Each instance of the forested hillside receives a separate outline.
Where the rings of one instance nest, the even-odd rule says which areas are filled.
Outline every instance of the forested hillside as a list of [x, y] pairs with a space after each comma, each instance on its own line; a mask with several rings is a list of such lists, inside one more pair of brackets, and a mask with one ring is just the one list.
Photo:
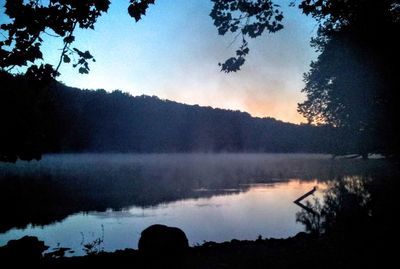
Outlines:
[[327, 127], [319, 127], [286, 123], [270, 118], [256, 118], [244, 112], [219, 109], [194, 105], [187, 105], [144, 95], [135, 97], [121, 91], [107, 92], [103, 90], [82, 90], [65, 86], [57, 82], [53, 82], [51, 87], [42, 88], [29, 79], [2, 74], [1, 79], [4, 86], [1, 92], [1, 104], [4, 130], [1, 135], [1, 150], [4, 156], [16, 148], [22, 148], [15, 158], [29, 158], [34, 150], [38, 158], [41, 152], [330, 152], [336, 145], [332, 135], [333, 131]]

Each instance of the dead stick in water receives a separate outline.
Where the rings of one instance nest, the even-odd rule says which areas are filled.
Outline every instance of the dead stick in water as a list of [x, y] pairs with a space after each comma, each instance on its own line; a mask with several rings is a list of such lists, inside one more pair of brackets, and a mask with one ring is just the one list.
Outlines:
[[294, 201], [294, 203], [310, 213], [316, 215], [319, 213], [315, 212], [312, 208], [305, 206], [307, 205], [302, 204], [301, 201], [302, 200], [311, 195], [315, 192], [317, 188], [314, 186], [312, 190], [306, 193]]
[[298, 203], [302, 200], [311, 195], [315, 192], [317, 188], [314, 186], [312, 190], [306, 193], [294, 201], [294, 203]]

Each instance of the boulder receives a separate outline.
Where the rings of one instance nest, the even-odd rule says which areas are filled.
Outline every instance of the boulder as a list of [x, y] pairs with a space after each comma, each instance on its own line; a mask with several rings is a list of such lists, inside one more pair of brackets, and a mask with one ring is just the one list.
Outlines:
[[188, 240], [185, 234], [181, 229], [174, 227], [169, 227], [165, 225], [157, 224], [150, 226], [142, 231], [139, 241], [138, 245], [139, 251], [143, 253], [161, 255], [161, 254], [176, 255], [182, 254], [184, 252], [189, 248]]
[[42, 257], [42, 253], [48, 249], [49, 247], [45, 245], [43, 241], [40, 241], [37, 237], [31, 236], [25, 236], [17, 240], [12, 240], [8, 241], [7, 245], [0, 247], [0, 261], [8, 260], [14, 263], [27, 263], [40, 260]]

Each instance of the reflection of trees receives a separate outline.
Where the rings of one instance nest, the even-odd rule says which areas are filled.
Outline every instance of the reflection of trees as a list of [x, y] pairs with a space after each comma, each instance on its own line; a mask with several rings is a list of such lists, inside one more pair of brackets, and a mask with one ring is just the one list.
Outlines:
[[395, 214], [398, 210], [397, 200], [398, 180], [398, 172], [391, 171], [371, 176], [353, 176], [343, 177], [331, 182], [323, 197], [322, 201], [317, 199], [305, 204], [318, 214], [313, 214], [304, 209], [297, 213], [296, 219], [305, 225], [306, 230], [324, 242], [324, 251], [336, 258], [340, 259], [347, 264], [353, 264], [362, 269], [361, 264], [368, 266], [372, 264], [379, 265], [394, 257], [392, 246], [397, 243], [394, 234], [398, 229], [395, 225]]
[[366, 187], [369, 179], [357, 176], [353, 177], [346, 177], [339, 181], [335, 182], [331, 188], [327, 192], [325, 198], [325, 204], [323, 213], [324, 215], [324, 224], [325, 232], [337, 232], [354, 231], [359, 228], [360, 223], [368, 222], [370, 218], [369, 211], [370, 195]]
[[[108, 209], [120, 210], [132, 206], [148, 207], [188, 198], [203, 198], [232, 192], [226, 189], [235, 189], [239, 192], [247, 190], [250, 183], [269, 183], [273, 178], [283, 182], [293, 178], [304, 180], [325, 180], [342, 174], [349, 175], [359, 174], [367, 169], [376, 169], [378, 165], [384, 165], [382, 161], [342, 160], [282, 157], [267, 158], [256, 155], [214, 155], [210, 154], [198, 155], [143, 155], [139, 158], [134, 155], [75, 155], [44, 158], [40, 163], [26, 163], [20, 162], [14, 165], [0, 165], [0, 208], [1, 212], [0, 233], [15, 227], [23, 228], [30, 223], [34, 225], [46, 225], [63, 219], [73, 213], [93, 211], [104, 211]], [[195, 191], [200, 189], [207, 189], [207, 191]]]
[[[22, 176], [0, 177], [0, 208], [1, 214], [0, 233], [13, 228], [25, 228], [28, 224], [37, 225], [45, 225], [59, 221], [74, 213], [96, 211], [104, 212], [108, 209], [119, 210], [133, 206], [148, 207], [184, 199], [195, 198], [204, 198], [216, 195], [232, 194], [248, 190], [249, 186], [245, 185], [238, 186], [221, 182], [217, 185], [213, 182], [204, 182], [201, 186], [209, 191], [196, 191], [199, 185], [196, 179], [191, 180], [177, 179], [172, 175], [157, 174], [151, 175], [140, 170], [134, 171], [130, 175], [127, 170], [125, 175], [115, 177], [95, 175], [97, 177], [91, 176], [74, 178], [73, 176], [57, 178], [51, 175], [36, 175], [36, 177]], [[231, 191], [234, 186], [238, 189]]]
[[314, 234], [318, 234], [336, 232], [341, 232], [356, 229], [359, 223], [362, 222], [367, 221], [370, 216], [369, 204], [371, 196], [367, 189], [366, 185], [370, 179], [359, 176], [347, 176], [329, 183], [322, 202], [318, 198], [314, 198], [312, 202], [307, 201], [305, 206], [313, 210], [303, 210], [297, 213], [296, 218], [297, 220], [305, 225], [306, 230]]
[[298, 212], [296, 215], [296, 219], [297, 221], [302, 223], [305, 227], [306, 231], [309, 231], [310, 233], [319, 235], [321, 233], [322, 229], [321, 220], [321, 216], [322, 206], [320, 200], [316, 198], [314, 198], [313, 202], [307, 201], [306, 200], [306, 204], [302, 207], [302, 211]]

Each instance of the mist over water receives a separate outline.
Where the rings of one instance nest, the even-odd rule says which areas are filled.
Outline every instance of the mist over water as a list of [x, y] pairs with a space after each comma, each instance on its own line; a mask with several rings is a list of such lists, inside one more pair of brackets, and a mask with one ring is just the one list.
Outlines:
[[0, 226], [0, 245], [6, 244], [8, 240], [19, 238], [25, 235], [35, 235], [52, 247], [59, 245], [74, 248], [76, 256], [82, 254], [82, 246], [98, 238], [104, 239], [101, 247], [108, 251], [130, 247], [136, 249], [141, 230], [152, 224], [159, 223], [180, 227], [186, 232], [191, 245], [208, 241], [225, 241], [233, 239], [256, 239], [257, 236], [283, 238], [294, 235], [305, 228], [295, 221], [295, 215], [300, 209], [292, 202], [297, 198], [314, 187], [318, 187], [317, 195], [321, 195], [327, 182], [341, 176], [359, 175], [381, 164], [378, 160], [366, 163], [361, 160], [332, 160], [329, 155], [306, 154], [64, 154], [60, 155], [47, 155], [39, 162], [19, 162], [15, 165], [0, 164], [0, 195], [3, 220]]

